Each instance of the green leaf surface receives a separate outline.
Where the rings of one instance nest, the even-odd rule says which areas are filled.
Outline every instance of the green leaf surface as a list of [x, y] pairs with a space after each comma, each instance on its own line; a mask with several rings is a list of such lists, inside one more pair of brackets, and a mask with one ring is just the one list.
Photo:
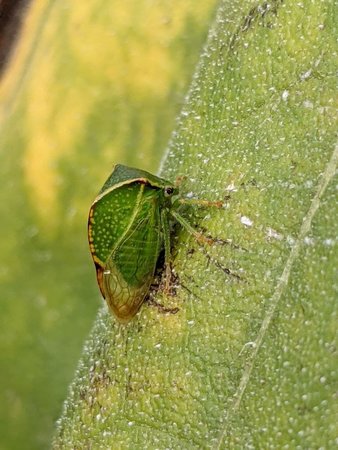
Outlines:
[[86, 224], [90, 205], [113, 165], [119, 162], [153, 171], [158, 165], [182, 103], [215, 10], [216, 0], [202, 2], [174, 0], [155, 2], [147, 0], [105, 1], [33, 0], [26, 9], [23, 30], [16, 30], [17, 44], [12, 59], [0, 81], [0, 235], [0, 279], [1, 291], [0, 314], [0, 449], [21, 450], [37, 450], [47, 448], [83, 346], [101, 302], [88, 247]]
[[226, 208], [219, 210], [187, 210], [186, 214], [192, 224], [223, 240], [207, 249], [198, 245], [183, 230], [176, 230], [174, 269], [177, 276], [177, 295], [168, 299], [159, 290], [156, 301], [180, 308], [176, 315], [164, 313], [146, 303], [134, 321], [122, 327], [103, 308], [87, 343], [55, 434], [54, 448], [157, 448], [161, 449], [226, 448], [333, 448], [337, 443], [337, 299], [338, 283], [337, 220], [338, 216], [337, 187], [338, 148], [336, 141], [335, 66], [336, 62], [334, 1], [257, 3], [249, 1], [224, 1], [221, 5], [163, 165], [161, 175], [173, 180], [178, 175], [187, 175], [181, 189], [185, 195], [212, 200], [226, 199]]

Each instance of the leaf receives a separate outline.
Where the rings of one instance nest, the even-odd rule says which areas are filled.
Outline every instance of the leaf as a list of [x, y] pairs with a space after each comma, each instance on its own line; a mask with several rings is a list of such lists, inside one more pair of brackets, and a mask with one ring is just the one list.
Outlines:
[[[250, 1], [222, 2], [160, 174], [172, 180], [178, 175], [187, 175], [183, 188], [185, 195], [212, 200], [227, 199], [227, 207], [220, 211], [189, 211], [190, 220], [228, 244], [205, 249], [200, 247], [181, 230], [176, 246], [174, 267], [178, 277], [177, 296], [169, 300], [180, 309], [176, 315], [165, 315], [145, 303], [136, 320], [126, 327], [120, 326], [102, 309], [87, 343], [57, 429], [53, 448], [83, 448], [87, 446], [109, 448], [332, 448], [336, 442], [336, 407], [337, 367], [336, 363], [337, 231], [336, 173], [338, 154], [335, 133], [335, 51], [333, 2], [292, 3], [275, 1], [254, 6]], [[156, 299], [161, 302], [170, 301], [159, 292]]]
[[0, 81], [0, 176], [2, 183], [0, 193], [1, 216], [0, 273], [1, 294], [0, 335], [0, 404], [0, 449], [47, 449], [82, 346], [101, 302], [90, 257], [86, 235], [86, 222], [90, 204], [113, 165], [118, 162], [155, 170], [171, 131], [207, 32], [210, 17], [214, 16], [215, 0], [197, 4], [195, 0], [150, 2], [146, 0], [118, 1], [87, 0], [83, 2], [36, 0], [31, 2], [0, 2], [1, 16], [4, 4], [31, 4], [24, 11], [23, 30], [15, 29], [17, 44], [11, 60]]

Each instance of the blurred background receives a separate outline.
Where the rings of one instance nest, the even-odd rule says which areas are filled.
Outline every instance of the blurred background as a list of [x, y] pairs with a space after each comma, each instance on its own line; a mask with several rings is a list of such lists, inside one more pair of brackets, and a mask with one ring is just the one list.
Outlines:
[[1, 286], [0, 321], [0, 449], [40, 449], [49, 448], [55, 422], [58, 418], [84, 344], [101, 302], [87, 243], [87, 216], [90, 205], [115, 163], [119, 162], [156, 172], [175, 124], [175, 117], [180, 110], [216, 8], [216, 0], [202, 2], [173, 0], [80, 1], [50, 0], [13, 1], [0, 2], [0, 151], [1, 201], [0, 282]]

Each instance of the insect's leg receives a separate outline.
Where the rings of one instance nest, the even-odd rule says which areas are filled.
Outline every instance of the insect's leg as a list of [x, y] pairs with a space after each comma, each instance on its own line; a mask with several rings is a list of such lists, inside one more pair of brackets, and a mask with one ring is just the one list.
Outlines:
[[214, 239], [208, 237], [197, 231], [179, 214], [174, 210], [169, 211], [173, 217], [191, 234], [194, 236], [197, 241], [203, 244], [206, 244], [211, 245], [214, 243]]
[[164, 314], [168, 313], [172, 314], [176, 314], [179, 310], [179, 308], [178, 307], [172, 308], [165, 307], [165, 306], [158, 302], [150, 295], [148, 299], [148, 304], [151, 306], [155, 306], [158, 310], [160, 313]]
[[[199, 243], [211, 245], [215, 243], [224, 244], [231, 244], [231, 241], [210, 238], [197, 231], [179, 214], [175, 210], [171, 210], [171, 215], [191, 234], [192, 234]], [[220, 269], [227, 274], [241, 280], [241, 277], [233, 272], [229, 269], [224, 267], [215, 259], [208, 255], [207, 251], [205, 250], [205, 254], [209, 261], [213, 263]]]
[[166, 208], [163, 208], [161, 212], [161, 226], [163, 234], [164, 244], [165, 256], [166, 278], [166, 279], [165, 289], [168, 293], [170, 289], [171, 275], [171, 259], [170, 236], [169, 219], [167, 209]]
[[179, 187], [183, 181], [184, 181], [188, 178], [186, 176], [182, 175], [180, 177], [179, 175], [176, 179], [175, 183], [175, 187]]
[[[173, 209], [170, 212], [173, 217], [191, 234], [192, 234], [199, 243], [211, 245], [213, 244], [220, 245], [230, 245], [232, 248], [247, 251], [246, 249], [240, 246], [233, 243], [231, 239], [227, 239], [215, 238], [209, 235], [206, 235], [201, 232], [196, 231], [182, 216]], [[217, 203], [219, 202], [214, 202]]]
[[187, 199], [181, 198], [177, 201], [181, 204], [193, 205], [203, 207], [212, 207], [221, 208], [224, 206], [224, 202], [220, 201], [212, 201], [196, 199]]

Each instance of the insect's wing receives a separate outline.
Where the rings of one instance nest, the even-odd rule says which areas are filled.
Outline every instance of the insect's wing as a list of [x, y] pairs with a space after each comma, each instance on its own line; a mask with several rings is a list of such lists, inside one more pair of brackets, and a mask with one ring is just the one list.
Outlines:
[[[90, 249], [95, 264], [97, 268], [99, 267], [103, 268], [109, 256], [121, 238], [129, 228], [138, 200], [142, 186], [136, 183], [134, 183], [111, 191], [95, 200], [89, 212], [88, 227], [88, 234]], [[100, 285], [101, 291], [103, 287]]]
[[117, 268], [112, 258], [109, 258], [105, 267], [102, 273], [103, 292], [108, 305], [111, 310], [121, 323], [126, 323], [136, 314], [142, 303], [149, 288], [149, 283], [146, 282], [138, 287], [129, 285]]
[[101, 291], [110, 308], [121, 322], [128, 322], [136, 313], [149, 289], [162, 243], [162, 239], [160, 227], [160, 201], [162, 192], [140, 183], [136, 183], [122, 189], [117, 189], [110, 192], [93, 205], [89, 220], [89, 239], [93, 258], [96, 266], [98, 283]]
[[103, 274], [103, 288], [105, 297], [108, 304], [114, 313], [121, 322], [126, 322], [132, 318], [136, 313], [141, 305], [153, 279], [156, 264], [161, 247], [162, 240], [160, 229], [160, 214], [158, 200], [158, 191], [150, 189], [145, 191], [140, 202], [137, 206], [133, 219], [128, 230], [109, 257], [106, 263]]

